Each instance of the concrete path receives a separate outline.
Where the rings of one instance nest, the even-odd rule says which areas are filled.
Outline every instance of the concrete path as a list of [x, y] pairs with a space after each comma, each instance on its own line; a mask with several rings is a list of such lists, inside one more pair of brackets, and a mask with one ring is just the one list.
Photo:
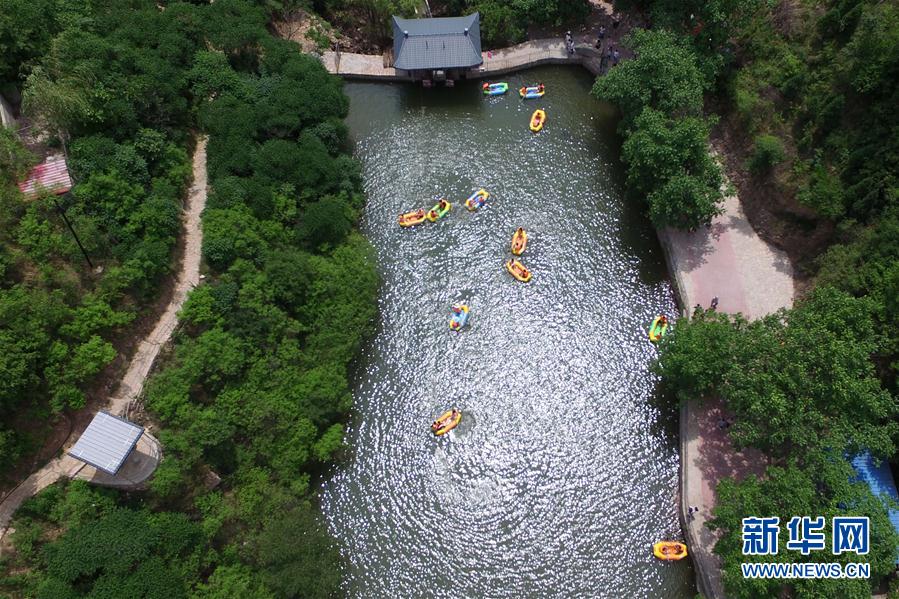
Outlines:
[[[530, 41], [500, 50], [482, 52], [484, 62], [479, 69], [470, 73], [467, 78], [481, 79], [524, 69], [541, 64], [583, 64], [586, 55], [581, 52], [590, 48], [588, 44], [578, 46], [578, 52], [572, 56], [566, 52], [563, 40], [555, 38]], [[322, 63], [329, 72], [351, 79], [411, 81], [411, 78], [391, 67], [384, 67], [383, 55], [356, 54], [343, 52], [337, 53], [329, 51], [322, 55]]]
[[566, 52], [564, 40], [556, 38], [550, 39], [534, 40], [506, 48], [482, 53], [484, 62], [478, 72], [479, 76], [484, 78], [516, 71], [542, 64], [554, 64], [570, 62], [574, 64], [581, 63], [576, 55], [570, 55]]
[[396, 69], [384, 67], [384, 59], [382, 55], [374, 55], [342, 52], [338, 53], [330, 51], [322, 53], [322, 62], [328, 72], [341, 75], [347, 78], [374, 79], [405, 81], [411, 78], [396, 74]]
[[[202, 240], [201, 215], [205, 207], [207, 194], [206, 149], [207, 138], [200, 138], [193, 156], [193, 181], [182, 218], [185, 245], [183, 258], [172, 298], [151, 332], [139, 345], [117, 390], [106, 406], [107, 411], [115, 415], [126, 416], [133, 402], [139, 395], [161, 347], [169, 340], [177, 322], [177, 315], [191, 289], [198, 284]], [[5, 497], [0, 504], [0, 542], [14, 514], [22, 502], [63, 477], [83, 476], [82, 470], [91, 467], [65, 454], [50, 461], [30, 476]], [[73, 433], [66, 443], [66, 447], [76, 440], [77, 435]], [[153, 452], [149, 444], [147, 452]]]
[[190, 291], [199, 284], [202, 241], [201, 216], [206, 204], [207, 188], [206, 155], [206, 137], [198, 141], [193, 157], [193, 183], [189, 191], [184, 213], [182, 217], [184, 242], [184, 253], [172, 298], [151, 332], [139, 345], [117, 390], [111, 399], [107, 409], [113, 414], [127, 417], [132, 404], [141, 394], [143, 386], [161, 348], [170, 339], [178, 321], [178, 314]]
[[[793, 270], [785, 254], [770, 246], [757, 235], [747, 220], [737, 197], [731, 195], [723, 202], [724, 214], [714, 219], [712, 226], [692, 233], [670, 230], [658, 232], [687, 317], [698, 303], [706, 309], [714, 296], [719, 298], [718, 310], [731, 313], [740, 312], [752, 320], [793, 304], [794, 296]], [[715, 491], [718, 481], [725, 477], [741, 478], [752, 472], [760, 473], [765, 467], [765, 456], [755, 451], [735, 452], [720, 421], [726, 416], [722, 402], [715, 397], [702, 403], [690, 402], [682, 408], [680, 420], [681, 454], [681, 514], [688, 546], [696, 566], [698, 589], [708, 599], [724, 598], [720, 560], [712, 552], [719, 535], [704, 527], [716, 502]], [[688, 518], [688, 506], [699, 507], [699, 512]]]
[[5, 127], [15, 129], [17, 125], [16, 119], [14, 118], [12, 108], [3, 95], [0, 95], [0, 124]]
[[792, 304], [794, 290], [792, 266], [784, 253], [768, 245], [759, 238], [748, 221], [736, 196], [729, 196], [723, 202], [724, 214], [714, 219], [712, 226], [692, 233], [670, 230], [663, 232], [680, 293], [686, 311], [691, 312], [697, 303], [707, 308], [713, 296], [719, 297], [718, 309], [723, 312], [733, 313], [742, 312], [747, 318], [755, 319]]

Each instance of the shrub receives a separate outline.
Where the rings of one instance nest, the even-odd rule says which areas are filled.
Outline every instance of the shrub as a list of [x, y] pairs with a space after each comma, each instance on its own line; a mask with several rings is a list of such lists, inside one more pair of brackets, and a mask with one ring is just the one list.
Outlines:
[[755, 137], [754, 149], [748, 163], [749, 170], [757, 174], [767, 173], [773, 166], [783, 161], [785, 157], [785, 153], [782, 141], [777, 136], [766, 134]]
[[815, 209], [821, 216], [832, 219], [837, 219], [845, 214], [845, 203], [843, 186], [838, 176], [834, 173], [820, 160], [816, 160], [811, 168], [808, 184], [799, 190], [797, 196], [801, 203]]

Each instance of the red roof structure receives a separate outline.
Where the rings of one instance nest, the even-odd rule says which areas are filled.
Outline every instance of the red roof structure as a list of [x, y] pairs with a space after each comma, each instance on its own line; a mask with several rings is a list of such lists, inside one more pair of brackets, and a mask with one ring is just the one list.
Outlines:
[[29, 200], [37, 197], [42, 190], [47, 190], [59, 196], [71, 190], [73, 184], [69, 174], [65, 158], [61, 153], [46, 158], [44, 162], [34, 167], [24, 182], [18, 184], [20, 190]]

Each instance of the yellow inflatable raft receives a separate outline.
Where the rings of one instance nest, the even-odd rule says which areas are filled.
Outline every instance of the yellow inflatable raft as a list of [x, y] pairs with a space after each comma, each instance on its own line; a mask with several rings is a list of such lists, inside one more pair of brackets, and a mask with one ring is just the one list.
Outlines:
[[688, 555], [687, 548], [683, 543], [672, 541], [661, 541], [653, 544], [653, 553], [656, 558], [665, 561], [677, 561], [682, 559]]
[[422, 223], [426, 218], [426, 211], [422, 208], [416, 211], [412, 211], [399, 215], [398, 220], [400, 227], [411, 227]]
[[436, 420], [432, 423], [431, 428], [432, 432], [437, 436], [441, 436], [453, 429], [461, 422], [462, 416], [462, 412], [454, 408], [453, 409], [444, 413]]
[[520, 256], [525, 250], [527, 245], [528, 239], [527, 233], [523, 228], [519, 227], [513, 235], [511, 242], [511, 252], [515, 255]]
[[509, 259], [505, 264], [508, 271], [513, 277], [522, 282], [528, 282], [531, 280], [532, 274], [518, 259]]
[[536, 109], [532, 115], [530, 123], [530, 130], [534, 132], [539, 132], [543, 127], [546, 119], [546, 115], [545, 111], [541, 109]]

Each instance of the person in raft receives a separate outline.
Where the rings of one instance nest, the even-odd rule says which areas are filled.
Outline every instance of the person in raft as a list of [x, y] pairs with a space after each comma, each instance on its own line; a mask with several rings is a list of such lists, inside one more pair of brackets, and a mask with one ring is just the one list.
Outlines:
[[447, 203], [445, 199], [441, 199], [439, 203], [440, 210], [446, 209]]
[[665, 315], [661, 315], [659, 319], [659, 326], [662, 326], [668, 323], [667, 318]]
[[460, 314], [462, 310], [461, 309], [458, 305], [453, 305], [451, 309], [454, 314]]
[[544, 84], [540, 83], [537, 87], [538, 88], [538, 92], [542, 93], [544, 90]]

